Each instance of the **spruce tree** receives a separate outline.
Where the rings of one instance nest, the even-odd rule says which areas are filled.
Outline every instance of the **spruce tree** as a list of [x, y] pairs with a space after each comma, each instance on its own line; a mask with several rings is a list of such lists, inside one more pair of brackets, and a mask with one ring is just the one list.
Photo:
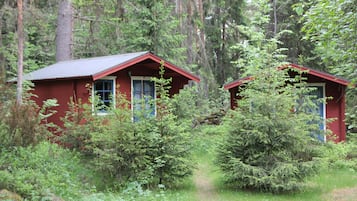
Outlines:
[[181, 125], [177, 117], [174, 113], [173, 101], [169, 96], [169, 85], [172, 79], [164, 79], [164, 69], [161, 65], [160, 72], [160, 78], [154, 78], [156, 90], [157, 100], [156, 98], [157, 112], [156, 117], [153, 122], [153, 126], [150, 134], [157, 136], [156, 146], [155, 144], [156, 150], [152, 156], [154, 167], [154, 171], [157, 176], [157, 182], [162, 185], [169, 186], [174, 184], [181, 179], [192, 174], [193, 165], [191, 159], [190, 161], [191, 149], [190, 137], [185, 126]]
[[304, 178], [316, 172], [318, 164], [315, 159], [318, 155], [316, 143], [318, 144], [317, 140], [310, 136], [312, 132], [318, 130], [318, 122], [313, 119], [317, 116], [306, 111], [313, 106], [308, 96], [304, 96], [304, 102], [297, 101], [302, 94], [306, 94], [308, 89], [302, 85], [305, 83], [294, 83], [296, 80], [291, 79], [285, 71], [278, 71], [274, 68], [268, 68], [257, 71], [252, 80], [241, 88], [240, 94], [243, 98], [238, 102], [238, 108], [230, 113], [225, 122], [228, 132], [226, 137], [218, 151], [217, 161], [225, 176], [227, 183], [235, 188], [253, 189], [257, 190], [277, 193], [297, 190], [304, 186]]

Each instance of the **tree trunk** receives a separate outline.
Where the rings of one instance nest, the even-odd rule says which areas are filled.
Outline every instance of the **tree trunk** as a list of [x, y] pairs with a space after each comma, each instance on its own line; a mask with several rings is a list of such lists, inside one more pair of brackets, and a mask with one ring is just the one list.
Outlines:
[[[0, 51], [0, 83], [4, 81], [5, 81], [5, 59], [2, 51]], [[0, 12], [0, 47], [3, 47], [2, 32], [2, 20], [3, 12]]]
[[123, 18], [124, 12], [123, 4], [123, 0], [117, 0], [116, 12], [116, 16], [120, 18]]
[[17, 98], [16, 100], [18, 105], [21, 105], [22, 103], [22, 95], [23, 89], [22, 85], [23, 81], [23, 57], [24, 43], [24, 39], [23, 20], [23, 4], [22, 0], [17, 0], [18, 16], [17, 21], [18, 45], [18, 63], [17, 82]]
[[273, 5], [274, 19], [274, 26], [273, 33], [273, 37], [275, 37], [277, 33], [277, 22], [278, 24], [277, 19], [277, 9], [276, 0], [273, 0]]
[[72, 52], [73, 30], [73, 11], [72, 7], [71, 0], [61, 0], [59, 4], [58, 13], [57, 23], [56, 38], [56, 62], [61, 61], [68, 60], [72, 59]]
[[[198, 11], [200, 18], [201, 23], [203, 26], [205, 22], [204, 21], [204, 13], [203, 4], [202, 0], [198, 0], [197, 3]], [[205, 37], [204, 28], [200, 28], [199, 35], [199, 37], [201, 45], [202, 53], [205, 52], [206, 47], [205, 46]]]
[[193, 54], [194, 54], [193, 49], [194, 44], [193, 41], [193, 34], [194, 30], [192, 22], [193, 22], [193, 13], [192, 9], [191, 2], [187, 2], [187, 14], [186, 21], [185, 25], [182, 26], [182, 30], [186, 30], [186, 32], [185, 34], [187, 35], [186, 42], [187, 54], [187, 58], [186, 63], [190, 65], [193, 64], [194, 57]]

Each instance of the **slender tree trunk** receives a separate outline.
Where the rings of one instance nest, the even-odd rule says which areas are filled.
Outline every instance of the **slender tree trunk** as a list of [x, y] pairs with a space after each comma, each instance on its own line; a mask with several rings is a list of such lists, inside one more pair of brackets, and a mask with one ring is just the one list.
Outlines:
[[[194, 30], [192, 22], [193, 22], [193, 13], [192, 9], [191, 2], [187, 2], [187, 15], [186, 19], [187, 23], [184, 23], [186, 24], [182, 26], [183, 30], [185, 30], [188, 32], [184, 34], [187, 34], [186, 42], [187, 52], [187, 64], [191, 64], [194, 62], [193, 55], [194, 54], [193, 49], [194, 44], [193, 41], [193, 34]], [[185, 26], [187, 27], [184, 27]]]
[[117, 0], [117, 4], [115, 12], [116, 12], [116, 16], [120, 18], [122, 18], [124, 14], [123, 1], [124, 0]]
[[173, 1], [175, 2], [175, 11], [178, 16], [181, 16], [183, 8], [182, 7], [182, 0], [177, 0]]
[[274, 19], [274, 23], [273, 36], [275, 37], [277, 33], [277, 22], [278, 24], [277, 19], [277, 11], [276, 4], [276, 0], [273, 0], [273, 5]]
[[73, 30], [73, 11], [72, 7], [71, 0], [61, 0], [59, 4], [58, 13], [57, 25], [56, 36], [56, 62], [60, 61], [69, 60], [72, 58], [72, 52]]
[[[0, 52], [0, 82], [5, 81], [5, 61], [4, 56], [2, 52]], [[3, 12], [0, 12], [0, 47], [3, 47], [2, 32], [2, 20]]]
[[[200, 18], [201, 23], [203, 26], [205, 22], [204, 21], [204, 13], [203, 4], [202, 0], [198, 0], [197, 3], [198, 10]], [[205, 52], [205, 35], [204, 30], [205, 29], [201, 28], [199, 33], [201, 46], [202, 50], [201, 52]]]
[[18, 16], [17, 21], [18, 45], [18, 63], [17, 82], [17, 104], [20, 105], [22, 104], [22, 95], [23, 89], [22, 85], [23, 81], [23, 57], [24, 43], [24, 39], [23, 20], [23, 1], [21, 0], [17, 0]]
[[218, 83], [221, 87], [224, 83], [226, 78], [226, 69], [224, 68], [228, 67], [226, 65], [225, 59], [226, 55], [226, 22], [225, 20], [222, 24], [222, 38], [221, 61], [220, 60], [221, 74], [220, 72], [221, 76], [219, 81], [218, 79]]

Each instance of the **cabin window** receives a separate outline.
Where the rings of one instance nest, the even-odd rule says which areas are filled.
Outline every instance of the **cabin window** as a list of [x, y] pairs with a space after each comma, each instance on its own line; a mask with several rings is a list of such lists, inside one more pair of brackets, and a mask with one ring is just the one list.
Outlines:
[[144, 117], [146, 118], [151, 116], [155, 116], [156, 112], [155, 101], [155, 85], [154, 81], [152, 81], [150, 77], [140, 77], [134, 76], [136, 77], [132, 77], [132, 101], [133, 121], [137, 121], [141, 118], [139, 117]]
[[115, 77], [109, 76], [95, 81], [93, 85], [93, 93], [94, 95], [92, 101], [95, 105], [93, 105], [93, 110], [94, 108], [97, 110], [98, 114], [106, 114], [111, 107], [114, 108], [115, 106]]

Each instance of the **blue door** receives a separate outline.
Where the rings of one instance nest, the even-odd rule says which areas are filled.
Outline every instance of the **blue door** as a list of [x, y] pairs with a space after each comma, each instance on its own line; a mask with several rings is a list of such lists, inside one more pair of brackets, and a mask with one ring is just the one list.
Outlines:
[[[315, 111], [313, 111], [314, 113], [319, 115], [321, 119], [321, 120], [319, 123], [320, 131], [322, 131], [322, 133], [325, 129], [325, 115], [324, 117], [325, 111], [325, 103], [322, 101], [324, 97], [324, 87], [322, 86], [310, 86], [315, 89], [311, 91], [310, 90], [310, 95], [312, 95], [313, 101], [316, 105]], [[315, 136], [321, 141], [325, 141], [325, 136], [322, 134], [316, 134], [318, 135], [313, 135]]]

